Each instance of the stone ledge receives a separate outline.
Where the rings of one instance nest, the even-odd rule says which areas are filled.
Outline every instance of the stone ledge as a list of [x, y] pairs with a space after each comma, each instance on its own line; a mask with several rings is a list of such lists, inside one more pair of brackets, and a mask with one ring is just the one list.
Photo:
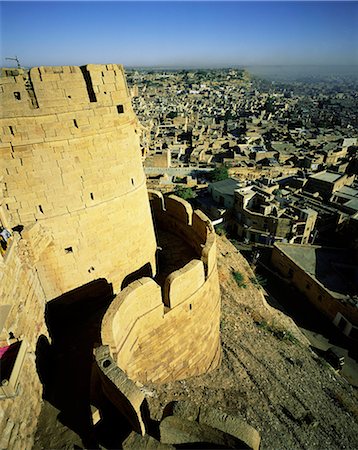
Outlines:
[[130, 380], [122, 370], [115, 363], [110, 354], [108, 346], [102, 346], [94, 349], [95, 363], [94, 370], [98, 372], [101, 382], [101, 387], [104, 394], [108, 399], [112, 403], [124, 414], [131, 424], [136, 432], [142, 435], [145, 435], [145, 427], [141, 412], [141, 406], [145, 396], [134, 382]]

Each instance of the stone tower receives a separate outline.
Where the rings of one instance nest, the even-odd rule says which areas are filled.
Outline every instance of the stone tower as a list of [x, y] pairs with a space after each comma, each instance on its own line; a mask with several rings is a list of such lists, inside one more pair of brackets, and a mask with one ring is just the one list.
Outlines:
[[6, 77], [2, 85], [1, 106], [1, 157], [5, 186], [5, 205], [11, 227], [32, 225], [36, 222], [52, 237], [52, 242], [39, 257], [37, 265], [48, 299], [102, 276], [112, 283], [117, 292], [124, 278], [147, 264], [154, 275], [156, 245], [142, 165], [137, 132], [137, 120], [132, 109], [122, 66], [116, 65], [89, 65], [85, 67], [46, 67], [32, 68], [29, 73]]
[[[39, 67], [29, 70], [3, 69], [0, 79], [0, 160], [2, 171], [0, 182], [0, 226], [12, 231], [6, 250], [0, 257], [0, 347], [13, 343], [8, 336], [15, 336], [26, 343], [33, 356], [41, 334], [46, 334], [44, 319], [48, 306], [64, 296], [103, 279], [112, 286], [115, 296], [99, 325], [99, 340], [96, 344], [97, 383], [100, 391], [119, 407], [126, 411], [134, 428], [144, 434], [145, 424], [141, 417], [141, 404], [144, 398], [136, 383], [161, 383], [204, 373], [218, 366], [221, 358], [220, 335], [220, 297], [216, 258], [216, 241], [214, 229], [206, 216], [175, 196], [163, 197], [157, 192], [147, 192], [139, 143], [139, 125], [132, 109], [122, 65], [104, 65]], [[22, 345], [21, 361], [16, 365], [17, 373], [0, 392], [6, 399], [5, 413], [0, 422], [0, 433], [10, 429], [9, 441], [0, 441], [0, 446], [7, 447], [19, 421], [31, 423], [32, 409], [26, 410], [29, 393], [36, 393], [37, 416], [41, 389], [34, 359], [27, 356], [26, 346]], [[31, 440], [18, 442], [19, 447], [30, 447]], [[16, 394], [18, 385], [23, 385], [22, 396]]]

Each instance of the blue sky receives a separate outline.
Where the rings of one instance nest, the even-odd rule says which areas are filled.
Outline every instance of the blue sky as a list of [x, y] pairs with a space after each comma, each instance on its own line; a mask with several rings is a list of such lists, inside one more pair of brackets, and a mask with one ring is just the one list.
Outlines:
[[213, 2], [171, 2], [167, 1], [157, 2], [14, 2], [1, 2], [1, 65], [5, 65], [4, 57], [17, 55], [24, 66], [48, 65], [79, 65], [89, 63], [121, 63], [127, 66], [187, 66], [218, 67], [238, 65], [269, 64], [291, 64], [344, 65], [358, 64], [358, 2]]

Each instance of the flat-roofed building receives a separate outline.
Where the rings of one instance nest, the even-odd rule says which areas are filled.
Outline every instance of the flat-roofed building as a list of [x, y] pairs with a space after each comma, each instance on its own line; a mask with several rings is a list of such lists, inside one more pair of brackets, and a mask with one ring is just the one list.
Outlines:
[[271, 260], [275, 268], [285, 277], [323, 314], [345, 335], [351, 339], [358, 340], [358, 266], [357, 255], [353, 250], [333, 248], [309, 245], [300, 245], [280, 243], [276, 243], [273, 248]]
[[214, 201], [215, 201], [220, 205], [226, 208], [233, 208], [235, 200], [235, 190], [240, 189], [240, 183], [236, 180], [232, 178], [229, 178], [224, 180], [208, 184], [208, 190], [212, 197]]
[[303, 188], [303, 190], [307, 192], [314, 193], [318, 192], [323, 199], [328, 200], [334, 192], [338, 190], [344, 186], [350, 186], [354, 180], [354, 176], [348, 176], [347, 174], [343, 174], [335, 172], [323, 171], [312, 175], [308, 178], [307, 182]]
[[289, 205], [285, 207], [285, 202], [279, 201], [271, 191], [270, 187], [249, 186], [235, 191], [235, 201], [234, 218], [237, 223], [237, 234], [247, 242], [254, 242], [269, 245], [276, 241], [292, 242], [302, 244], [308, 243], [314, 228], [317, 217], [317, 212], [310, 208], [301, 208]]

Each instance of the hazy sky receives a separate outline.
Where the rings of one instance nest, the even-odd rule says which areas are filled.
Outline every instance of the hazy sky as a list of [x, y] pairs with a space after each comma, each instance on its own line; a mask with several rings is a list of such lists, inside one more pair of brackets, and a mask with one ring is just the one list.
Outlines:
[[220, 66], [262, 64], [358, 64], [358, 2], [213, 2], [149, 2], [83, 2], [14, 2], [1, 2], [1, 65], [9, 65], [3, 57], [17, 55], [24, 66], [45, 65], [79, 65], [89, 63], [121, 63], [127, 66]]

